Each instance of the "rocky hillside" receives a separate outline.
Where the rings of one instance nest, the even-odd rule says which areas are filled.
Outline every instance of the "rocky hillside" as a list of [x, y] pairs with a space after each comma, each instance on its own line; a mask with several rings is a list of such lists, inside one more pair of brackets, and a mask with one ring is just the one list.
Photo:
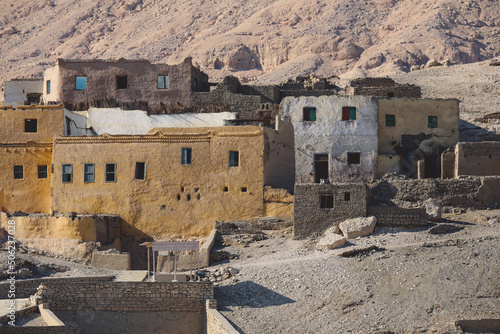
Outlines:
[[230, 73], [248, 81], [259, 83], [276, 83], [291, 77], [313, 73], [323, 76], [348, 72], [351, 76], [382, 75], [408, 71], [411, 66], [423, 64], [432, 58], [439, 60], [449, 59], [455, 63], [477, 62], [497, 56], [500, 49], [500, 7], [497, 0], [363, 0], [355, 1], [333, 0], [258, 0], [246, 1], [224, 0], [110, 0], [88, 1], [62, 0], [2, 0], [2, 10], [0, 14], [0, 82], [19, 76], [38, 76], [58, 58], [145, 58], [155, 62], [177, 63], [189, 55], [215, 81]]

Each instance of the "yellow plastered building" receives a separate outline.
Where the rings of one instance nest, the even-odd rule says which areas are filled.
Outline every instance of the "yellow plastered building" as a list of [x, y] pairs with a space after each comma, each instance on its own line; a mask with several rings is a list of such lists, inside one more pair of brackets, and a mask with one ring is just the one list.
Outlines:
[[[243, 220], [265, 215], [264, 194], [264, 185], [272, 182], [266, 179], [266, 175], [275, 175], [268, 168], [284, 170], [293, 165], [293, 138], [280, 138], [276, 130], [254, 126], [235, 126], [210, 128], [164, 128], [151, 130], [148, 135], [128, 136], [111, 135], [93, 136], [57, 136], [54, 141], [51, 209], [55, 212], [66, 212], [119, 214], [123, 220], [122, 233], [140, 238], [148, 236], [156, 238], [200, 236], [209, 234], [216, 221]], [[284, 141], [289, 141], [289, 147], [277, 144]]]

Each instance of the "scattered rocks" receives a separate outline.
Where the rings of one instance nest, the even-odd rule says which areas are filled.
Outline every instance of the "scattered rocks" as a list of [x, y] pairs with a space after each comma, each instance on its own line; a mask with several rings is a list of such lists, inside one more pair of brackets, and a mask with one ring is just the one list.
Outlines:
[[377, 220], [375, 216], [369, 217], [361, 217], [350, 219], [340, 223], [339, 227], [342, 232], [346, 238], [350, 239], [355, 238], [361, 236], [366, 236], [372, 234]]
[[428, 232], [431, 234], [442, 234], [453, 233], [461, 230], [465, 227], [454, 225], [456, 224], [439, 224], [429, 229]]
[[231, 279], [233, 283], [237, 281], [237, 276], [240, 271], [236, 268], [228, 266], [224, 267], [219, 267], [212, 271], [210, 270], [202, 270], [199, 274], [203, 281], [214, 282], [212, 283], [219, 282], [225, 280]]
[[426, 67], [428, 68], [430, 67], [441, 66], [441, 64], [437, 61], [435, 59], [431, 59], [426, 63]]

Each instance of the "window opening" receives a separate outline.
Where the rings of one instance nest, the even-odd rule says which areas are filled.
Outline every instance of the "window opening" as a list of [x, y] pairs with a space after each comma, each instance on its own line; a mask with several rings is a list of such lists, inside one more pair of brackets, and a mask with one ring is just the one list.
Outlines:
[[135, 171], [135, 179], [138, 180], [144, 180], [145, 178], [145, 162], [136, 162]]
[[386, 117], [385, 118], [386, 126], [393, 127], [395, 126], [396, 120], [395, 115], [388, 114], [384, 116]]
[[349, 165], [354, 164], [360, 164], [360, 153], [358, 152], [348, 152], [347, 155], [347, 161]]
[[437, 128], [438, 124], [438, 121], [437, 116], [428, 116], [428, 127], [431, 128]]
[[306, 121], [316, 121], [316, 108], [314, 107], [304, 107], [303, 110], [303, 120]]
[[93, 183], [95, 179], [95, 165], [93, 164], [84, 164], [84, 183]]
[[23, 179], [24, 177], [24, 169], [22, 165], [17, 165], [15, 166], [14, 167], [14, 179]]
[[25, 119], [25, 132], [28, 133], [36, 133], [37, 131], [37, 119]]
[[342, 120], [356, 120], [356, 107], [343, 107], [342, 110]]
[[182, 148], [182, 151], [181, 164], [191, 164], [192, 162], [192, 149], [190, 148]]
[[38, 178], [40, 179], [44, 179], [48, 178], [48, 172], [47, 165], [39, 165], [38, 168]]
[[229, 154], [229, 166], [232, 167], [238, 167], [239, 165], [239, 151], [230, 151]]
[[333, 208], [334, 199], [333, 194], [321, 194], [320, 197], [320, 208], [328, 209]]
[[125, 74], [125, 76], [116, 76], [116, 89], [127, 89], [128, 87], [128, 78]]
[[158, 86], [157, 84], [158, 89], [168, 89], [169, 87], [169, 79], [168, 75], [158, 75], [158, 81], [157, 79]]
[[76, 90], [86, 90], [87, 86], [87, 77], [85, 76], [76, 76], [75, 82], [75, 86]]
[[106, 182], [116, 182], [116, 163], [107, 163], [105, 168], [106, 172]]
[[63, 164], [62, 167], [62, 182], [65, 183], [71, 183], [72, 181], [72, 164]]
[[321, 179], [329, 179], [329, 158], [328, 154], [315, 154], [314, 157], [314, 163], [315, 179], [315, 183], [319, 183]]

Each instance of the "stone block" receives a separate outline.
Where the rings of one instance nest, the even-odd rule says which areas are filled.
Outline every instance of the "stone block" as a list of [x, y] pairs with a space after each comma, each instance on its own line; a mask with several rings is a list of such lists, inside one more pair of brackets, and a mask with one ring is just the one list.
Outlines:
[[340, 223], [339, 227], [342, 232], [346, 238], [350, 239], [355, 238], [359, 236], [365, 236], [369, 235], [373, 232], [377, 219], [374, 215], [370, 217], [360, 217], [346, 220]]
[[427, 219], [431, 221], [440, 221], [441, 219], [441, 214], [442, 208], [441, 204], [438, 200], [431, 198], [430, 198], [424, 202], [424, 204], [426, 211]]
[[338, 229], [336, 226], [326, 230], [324, 236], [319, 241], [316, 246], [317, 249], [324, 250], [328, 250], [338, 248], [343, 246], [347, 244], [347, 240], [344, 236], [337, 234]]

